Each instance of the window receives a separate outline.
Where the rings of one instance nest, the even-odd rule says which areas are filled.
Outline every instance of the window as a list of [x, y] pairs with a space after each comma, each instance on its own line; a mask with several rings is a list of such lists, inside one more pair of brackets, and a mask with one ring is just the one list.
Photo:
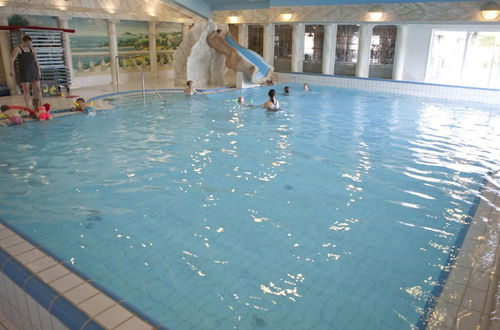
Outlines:
[[292, 33], [293, 29], [292, 25], [275, 25], [274, 60], [274, 65], [275, 71], [280, 72], [287, 72], [291, 71], [291, 65], [292, 43]]
[[337, 29], [336, 46], [336, 54], [334, 74], [338, 75], [355, 76], [357, 58], [359, 41], [359, 26], [353, 25], [338, 25]]
[[373, 27], [370, 52], [370, 59], [369, 78], [375, 78], [392, 79], [392, 73], [395, 49], [397, 31], [397, 27], [393, 25], [382, 25]]
[[249, 25], [248, 28], [248, 49], [249, 49], [257, 53], [262, 56], [263, 54], [263, 26], [259, 25]]
[[322, 72], [322, 60], [324, 33], [324, 29], [323, 25], [306, 25], [305, 28], [304, 51], [303, 72], [320, 73]]
[[430, 54], [426, 74], [426, 82], [479, 87], [500, 88], [500, 32], [476, 31], [433, 31]]

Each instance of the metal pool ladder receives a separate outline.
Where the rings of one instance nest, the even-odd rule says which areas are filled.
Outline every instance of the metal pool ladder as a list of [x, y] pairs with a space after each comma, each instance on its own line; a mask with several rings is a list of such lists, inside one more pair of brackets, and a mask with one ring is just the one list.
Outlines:
[[144, 77], [144, 72], [137, 63], [135, 59], [133, 57], [126, 55], [119, 55], [115, 57], [115, 68], [116, 76], [117, 92], [120, 92], [119, 85], [119, 59], [122, 58], [126, 58], [130, 59], [137, 69], [140, 71], [141, 77], [142, 93], [144, 101], [145, 101], [145, 81], [149, 84], [159, 98], [164, 102], [166, 101], [152, 84], [149, 80]]

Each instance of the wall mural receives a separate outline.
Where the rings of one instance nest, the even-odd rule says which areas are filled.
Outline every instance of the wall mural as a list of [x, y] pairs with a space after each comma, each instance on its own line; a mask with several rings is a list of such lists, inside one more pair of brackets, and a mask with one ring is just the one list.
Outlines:
[[11, 15], [8, 19], [9, 26], [29, 26], [48, 27], [57, 28], [57, 22], [55, 17], [45, 16], [26, 15], [22, 15], [14, 14], [16, 15]]
[[72, 56], [72, 63], [76, 75], [81, 75], [90, 72], [105, 72], [109, 70], [110, 65], [107, 26], [106, 21], [102, 19], [80, 18], [72, 18], [69, 24], [69, 28], [74, 29], [76, 32], [70, 35], [70, 40]]
[[[102, 74], [109, 74], [110, 68], [109, 43], [106, 19], [80, 18], [75, 18], [70, 19], [69, 28], [74, 29], [76, 33], [70, 34], [70, 44], [72, 56], [72, 64], [76, 75]], [[116, 25], [118, 48], [119, 54], [131, 56], [143, 71], [149, 71], [150, 60], [149, 51], [148, 22], [143, 21], [119, 20]], [[157, 61], [159, 70], [164, 69], [172, 63], [174, 50], [182, 43], [182, 23], [157, 23]], [[46, 16], [20, 15], [15, 14], [9, 17], [8, 21], [10, 26], [30, 26], [57, 27], [57, 21], [55, 17]], [[120, 64], [120, 71], [132, 71], [137, 70], [131, 59], [121, 59]]]
[[169, 65], [173, 60], [173, 53], [179, 46], [182, 41], [182, 24], [178, 23], [157, 23], [157, 36], [156, 38], [158, 57], [159, 66]]
[[[110, 72], [109, 44], [106, 21], [101, 19], [73, 18], [69, 27], [76, 30], [71, 36], [71, 48], [73, 56], [73, 66], [77, 75], [82, 75], [104, 73]], [[149, 71], [150, 60], [149, 49], [148, 22], [142, 21], [120, 20], [116, 25], [118, 49], [118, 54], [132, 57], [140, 68], [144, 71]], [[173, 51], [178, 47], [182, 40], [182, 24], [174, 23], [157, 23], [157, 59], [159, 70], [172, 63]], [[138, 70], [132, 59], [119, 59], [120, 71], [133, 71]]]
[[148, 71], [150, 63], [149, 48], [148, 26], [148, 22], [142, 21], [120, 20], [116, 25], [118, 49], [119, 54], [129, 56], [134, 59], [120, 59], [120, 67], [123, 71], [138, 70], [133, 61], [144, 71]]

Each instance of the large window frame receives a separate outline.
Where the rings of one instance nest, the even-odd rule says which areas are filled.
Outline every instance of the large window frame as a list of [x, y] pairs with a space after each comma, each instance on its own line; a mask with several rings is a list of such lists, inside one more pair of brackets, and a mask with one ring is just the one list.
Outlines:
[[[469, 27], [463, 26], [455, 26], [451, 27], [436, 28], [432, 29], [429, 44], [424, 82], [429, 83], [433, 83], [455, 85], [484, 88], [491, 88], [500, 89], [500, 46], [499, 42], [500, 28], [493, 26], [473, 26]], [[454, 56], [460, 56], [460, 67], [458, 72], [454, 72], [455, 78], [446, 80], [433, 77], [434, 72], [432, 66], [434, 65], [433, 60], [433, 52], [436, 40], [435, 35], [440, 32], [452, 32], [465, 34], [465, 39], [463, 47], [460, 52], [454, 54]], [[487, 82], [479, 83], [474, 83], [472, 79], [466, 69], [468, 64], [467, 60], [470, 60], [470, 49], [474, 50], [472, 43], [472, 38], [475, 33], [493, 33], [497, 34], [496, 41], [496, 45], [494, 48], [491, 63], [490, 70], [496, 70], [496, 75], [490, 75]], [[467, 73], [470, 76], [467, 80]], [[453, 75], [453, 72], [448, 75]], [[495, 56], [497, 62], [495, 63]]]

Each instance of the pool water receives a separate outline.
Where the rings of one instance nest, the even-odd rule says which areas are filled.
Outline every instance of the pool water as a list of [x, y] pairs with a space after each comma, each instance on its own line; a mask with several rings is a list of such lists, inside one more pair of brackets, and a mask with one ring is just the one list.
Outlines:
[[282, 110], [274, 113], [238, 105], [233, 101], [240, 95], [257, 105], [266, 101], [268, 87], [191, 97], [169, 93], [164, 105], [153, 95], [144, 104], [141, 95], [114, 96], [116, 110], [101, 111], [94, 117], [79, 115], [0, 129], [0, 137], [4, 142], [0, 151], [0, 216], [93, 279], [166, 326], [177, 329], [402, 329], [416, 326], [437, 284], [442, 286], [443, 269], [469, 216], [488, 171], [498, 170], [500, 163], [500, 115], [497, 109], [480, 104], [464, 105], [420, 98], [313, 86], [313, 92], [302, 92], [299, 84], [291, 84], [291, 96], [278, 95]]

